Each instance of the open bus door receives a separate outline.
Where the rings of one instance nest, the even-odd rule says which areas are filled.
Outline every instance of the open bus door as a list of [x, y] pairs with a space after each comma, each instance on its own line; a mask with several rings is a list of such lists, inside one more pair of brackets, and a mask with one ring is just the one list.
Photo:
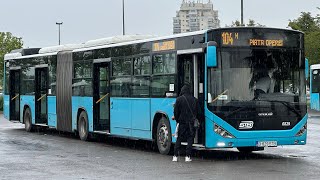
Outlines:
[[[204, 56], [202, 52], [202, 49], [195, 49], [198, 51], [192, 50], [188, 51], [184, 50], [180, 51], [177, 52], [178, 56], [178, 91], [179, 95], [182, 88], [184, 84], [189, 84], [189, 85], [194, 88], [191, 89], [194, 96], [195, 97], [197, 98], [202, 111], [202, 114], [204, 114], [202, 107], [204, 107], [204, 96], [203, 91], [204, 87], [204, 76], [203, 78], [204, 70]], [[196, 133], [195, 139], [194, 142], [196, 144], [202, 144], [206, 141], [204, 141], [205, 135], [205, 130], [204, 123], [202, 120], [201, 125], [201, 126]]]
[[9, 81], [10, 85], [9, 84], [10, 98], [9, 104], [10, 110], [10, 121], [20, 121], [20, 70], [19, 68], [17, 69], [11, 69], [10, 72], [10, 77]]
[[93, 128], [95, 132], [107, 134], [110, 133], [110, 79], [110, 63], [108, 62], [102, 62], [98, 61], [100, 62], [94, 63], [94, 74], [93, 79], [94, 83], [93, 87], [94, 91], [93, 105], [94, 107], [93, 111], [94, 117], [94, 124]]
[[41, 125], [47, 125], [48, 123], [48, 108], [47, 110], [48, 105], [47, 101], [48, 89], [48, 67], [40, 67], [40, 66], [35, 68], [35, 120], [36, 122], [34, 123]]

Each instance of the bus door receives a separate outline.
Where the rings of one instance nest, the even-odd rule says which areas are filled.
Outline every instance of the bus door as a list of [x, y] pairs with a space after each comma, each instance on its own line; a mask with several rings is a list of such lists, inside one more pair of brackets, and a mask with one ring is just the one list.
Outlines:
[[320, 70], [319, 65], [313, 65], [311, 66], [310, 81], [309, 95], [310, 101], [310, 106], [312, 110], [320, 111], [320, 93]]
[[10, 83], [9, 87], [10, 95], [10, 121], [20, 121], [20, 69], [16, 69], [14, 70], [10, 70]]
[[[178, 61], [178, 74], [179, 72], [178, 79], [179, 77], [178, 90], [180, 94], [181, 88], [182, 88], [184, 84], [188, 84], [192, 87], [194, 87], [194, 75], [193, 70], [194, 72], [193, 65], [193, 56], [188, 54], [189, 55], [180, 55]], [[192, 95], [194, 90], [193, 88], [192, 88], [191, 87]]]
[[93, 76], [94, 80], [94, 87], [93, 85], [94, 92], [94, 96], [93, 100], [94, 108], [93, 112], [94, 116], [94, 131], [99, 131], [105, 133], [110, 133], [110, 79], [110, 69], [109, 71], [110, 63], [108, 62], [104, 62], [100, 63], [94, 63], [94, 72]]
[[48, 112], [47, 108], [48, 104], [47, 105], [48, 86], [48, 67], [36, 67], [35, 70], [35, 122], [36, 124], [40, 124], [47, 125], [48, 123], [47, 112]]
[[[203, 54], [199, 52], [199, 53], [188, 54], [182, 53], [182, 54], [178, 52], [178, 88], [179, 88], [178, 92], [180, 93], [181, 89], [182, 88], [184, 84], [188, 84], [191, 86], [192, 94], [198, 99], [200, 107], [203, 107], [204, 101], [203, 87], [204, 77], [203, 78], [204, 72], [204, 64]], [[203, 128], [204, 123], [202, 123], [202, 126], [196, 134], [195, 140], [194, 141], [196, 144], [204, 142], [204, 126]], [[188, 51], [184, 51], [182, 52], [186, 52]]]

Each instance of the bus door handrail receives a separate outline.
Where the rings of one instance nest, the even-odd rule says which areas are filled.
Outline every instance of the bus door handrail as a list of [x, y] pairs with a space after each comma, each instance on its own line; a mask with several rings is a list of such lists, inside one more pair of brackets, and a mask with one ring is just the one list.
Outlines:
[[102, 97], [97, 101], [96, 100], [96, 104], [98, 104], [100, 102], [110, 94], [108, 93]]
[[11, 101], [15, 100], [18, 96], [19, 97], [20, 94], [17, 95], [11, 99]]
[[47, 94], [44, 94], [44, 95], [37, 99], [37, 101], [39, 101], [44, 98]]

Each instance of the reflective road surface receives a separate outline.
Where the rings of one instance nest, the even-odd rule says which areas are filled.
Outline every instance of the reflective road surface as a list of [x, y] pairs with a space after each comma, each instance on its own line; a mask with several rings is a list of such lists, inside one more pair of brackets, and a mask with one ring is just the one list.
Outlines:
[[179, 158], [180, 162], [175, 163], [171, 162], [171, 156], [166, 156], [158, 154], [152, 147], [152, 143], [148, 142], [119, 139], [115, 138], [97, 137], [92, 142], [81, 142], [74, 134], [62, 133], [50, 130], [28, 133], [24, 131], [24, 125], [9, 122], [0, 115], [0, 179], [220, 179], [279, 179], [283, 180], [288, 179], [320, 179], [320, 113], [309, 112], [310, 117], [308, 125], [308, 140], [306, 146], [289, 146], [273, 148], [269, 148], [262, 152], [253, 153], [249, 155], [240, 153], [235, 150], [195, 151], [192, 163], [185, 163], [183, 158]]

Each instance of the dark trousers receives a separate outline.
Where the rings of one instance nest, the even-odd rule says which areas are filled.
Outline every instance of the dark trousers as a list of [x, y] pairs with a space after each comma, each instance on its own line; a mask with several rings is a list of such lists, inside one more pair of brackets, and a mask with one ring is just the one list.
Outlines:
[[176, 141], [176, 143], [174, 149], [174, 155], [177, 156], [178, 156], [181, 149], [181, 142], [187, 140], [186, 156], [191, 156], [192, 151], [192, 147], [194, 139], [194, 129], [187, 124], [179, 124], [178, 137]]

